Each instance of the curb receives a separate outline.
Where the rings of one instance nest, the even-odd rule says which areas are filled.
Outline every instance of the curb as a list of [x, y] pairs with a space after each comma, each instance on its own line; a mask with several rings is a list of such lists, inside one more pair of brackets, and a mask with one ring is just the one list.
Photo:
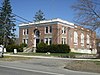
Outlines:
[[96, 61], [100, 61], [100, 59], [83, 59], [71, 58], [63, 58], [55, 57], [51, 56], [53, 57], [41, 56], [34, 56], [22, 55], [16, 55], [8, 54], [4, 54], [4, 56], [14, 56], [21, 57], [25, 57], [38, 58], [42, 58], [49, 59], [53, 59], [66, 60], [85, 60]]

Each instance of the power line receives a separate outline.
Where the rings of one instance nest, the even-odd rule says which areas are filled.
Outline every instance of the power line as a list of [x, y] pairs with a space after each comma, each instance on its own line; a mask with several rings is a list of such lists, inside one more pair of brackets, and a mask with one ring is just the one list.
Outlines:
[[20, 21], [22, 20], [15, 19], [15, 20], [23, 23], [27, 23], [24, 21]]
[[13, 13], [11, 13], [18, 17], [28, 22], [32, 22], [20, 16]]

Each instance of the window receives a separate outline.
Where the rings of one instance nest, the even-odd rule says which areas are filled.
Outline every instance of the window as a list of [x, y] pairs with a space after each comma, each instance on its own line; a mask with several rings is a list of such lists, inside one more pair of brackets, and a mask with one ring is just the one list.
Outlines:
[[66, 44], [66, 38], [64, 38], [64, 44]]
[[87, 48], [90, 48], [90, 37], [87, 33]]
[[52, 42], [52, 38], [49, 38], [49, 43], [51, 46]]
[[45, 33], [52, 33], [52, 26], [48, 26], [46, 27], [45, 28]]
[[64, 33], [66, 33], [66, 27], [64, 27]]
[[28, 29], [23, 29], [23, 35], [27, 35], [28, 33]]
[[64, 35], [64, 27], [62, 27], [62, 32]]
[[88, 34], [87, 36], [87, 44], [91, 43], [90, 42], [90, 38]]
[[25, 42], [25, 44], [28, 44], [28, 39], [26, 39]]
[[65, 34], [66, 32], [66, 27], [62, 27], [62, 33]]
[[28, 44], [28, 39], [23, 39], [23, 43]]
[[26, 29], [26, 35], [28, 35], [28, 29]]
[[23, 39], [23, 43], [25, 43], [25, 39]]
[[81, 46], [84, 46], [84, 35], [85, 34], [81, 33]]
[[50, 33], [52, 33], [52, 26], [50, 26]]
[[48, 38], [45, 38], [45, 43], [48, 44]]
[[78, 43], [78, 35], [76, 31], [74, 33], [74, 45], [77, 45]]
[[40, 36], [40, 34], [39, 30], [36, 30], [35, 32], [35, 36], [38, 37]]
[[46, 33], [48, 33], [48, 27], [46, 27]]
[[25, 35], [25, 30], [23, 28], [23, 35]]
[[62, 38], [62, 44], [66, 44], [66, 38]]
[[44, 42], [49, 45], [53, 44], [52, 43], [52, 38], [45, 38], [45, 41]]

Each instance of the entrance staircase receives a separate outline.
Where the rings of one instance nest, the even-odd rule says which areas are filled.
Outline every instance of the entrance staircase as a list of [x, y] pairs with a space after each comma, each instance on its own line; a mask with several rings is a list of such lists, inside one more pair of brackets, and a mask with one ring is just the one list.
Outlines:
[[25, 48], [24, 47], [23, 52], [30, 53], [28, 52], [33, 52], [33, 47], [31, 46], [32, 47]]

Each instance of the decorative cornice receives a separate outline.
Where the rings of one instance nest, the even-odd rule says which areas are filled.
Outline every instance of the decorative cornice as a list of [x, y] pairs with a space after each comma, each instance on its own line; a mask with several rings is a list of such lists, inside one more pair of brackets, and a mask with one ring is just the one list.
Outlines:
[[60, 24], [58, 23], [62, 24], [69, 25], [73, 27], [75, 25], [72, 23], [58, 18], [55, 19], [47, 20], [45, 20], [37, 22], [29, 23], [24, 23], [19, 25], [20, 27], [23, 26], [25, 26], [35, 25], [44, 24], [42, 25], [50, 23]]

